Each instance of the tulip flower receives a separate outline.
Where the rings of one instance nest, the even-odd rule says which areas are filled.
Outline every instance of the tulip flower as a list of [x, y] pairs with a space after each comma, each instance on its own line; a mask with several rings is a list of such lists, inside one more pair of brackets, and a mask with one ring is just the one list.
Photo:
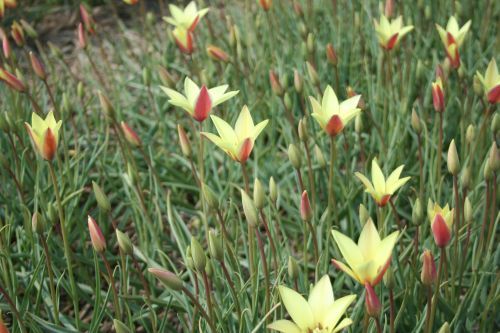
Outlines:
[[411, 178], [409, 177], [400, 178], [400, 175], [405, 165], [401, 165], [392, 172], [386, 180], [375, 157], [372, 161], [372, 165], [371, 172], [372, 182], [369, 181], [366, 176], [358, 172], [355, 173], [356, 177], [361, 180], [365, 187], [365, 192], [371, 194], [378, 206], [382, 207], [385, 206], [390, 199], [392, 194], [407, 182]]
[[352, 320], [348, 318], [341, 319], [350, 305], [355, 299], [357, 295], [349, 295], [335, 300], [330, 280], [328, 275], [324, 275], [316, 284], [312, 289], [307, 300], [297, 292], [285, 286], [279, 286], [279, 292], [284, 306], [293, 321], [287, 320], [278, 320], [268, 325], [267, 328], [273, 330], [285, 333], [297, 333], [326, 332], [330, 333], [337, 332], [352, 324]]
[[451, 234], [454, 217], [454, 209], [450, 209], [447, 203], [444, 207], [440, 207], [437, 203], [433, 203], [430, 199], [428, 205], [428, 215], [431, 226], [432, 232], [437, 246], [441, 248], [445, 247], [449, 242], [451, 238]]
[[264, 10], [265, 11], [269, 11], [272, 5], [272, 0], [258, 0], [258, 2], [260, 5]]
[[500, 77], [495, 59], [494, 58], [490, 61], [484, 76], [477, 71], [477, 75], [480, 81], [483, 86], [484, 92], [485, 93], [489, 103], [493, 104], [500, 103]]
[[402, 22], [402, 15], [390, 22], [385, 15], [381, 15], [380, 23], [374, 20], [375, 29], [380, 44], [384, 49], [389, 50], [393, 49], [397, 45], [404, 35], [408, 33], [413, 29], [412, 25], [403, 27]]
[[34, 112], [32, 115], [32, 124], [25, 123], [25, 126], [31, 138], [38, 153], [46, 160], [51, 161], [54, 157], [57, 149], [59, 137], [59, 130], [62, 124], [62, 120], [56, 122], [53, 112], [51, 111], [44, 120]]
[[123, 0], [126, 4], [130, 5], [134, 5], [138, 3], [140, 1], [138, 0]]
[[446, 51], [448, 57], [453, 68], [457, 68], [460, 66], [460, 62], [459, 49], [463, 43], [471, 24], [470, 20], [461, 28], [459, 28], [456, 18], [452, 16], [447, 23], [446, 30], [439, 25], [435, 24]]
[[222, 103], [235, 96], [240, 91], [232, 91], [226, 92], [228, 85], [223, 85], [208, 89], [204, 85], [200, 89], [190, 78], [186, 77], [184, 84], [184, 88], [185, 96], [172, 89], [162, 86], [160, 86], [170, 99], [169, 103], [185, 110], [196, 120], [200, 122], [204, 121], [207, 117], [212, 108]]
[[421, 280], [423, 284], [427, 286], [431, 286], [436, 280], [437, 278], [437, 274], [436, 267], [433, 255], [432, 255], [431, 251], [427, 250], [425, 250], [422, 256], [422, 262], [423, 262], [421, 274]]
[[344, 101], [339, 104], [337, 97], [332, 87], [328, 85], [325, 89], [321, 104], [313, 97], [309, 96], [313, 111], [312, 116], [315, 118], [321, 127], [329, 136], [333, 137], [341, 133], [346, 124], [362, 111], [357, 107], [361, 96], [359, 95], [355, 96]]
[[92, 245], [94, 249], [97, 253], [101, 253], [105, 251], [106, 247], [106, 241], [102, 232], [96, 221], [90, 216], [88, 216], [88, 226], [89, 232], [91, 239]]
[[202, 132], [203, 135], [210, 140], [229, 155], [234, 160], [244, 164], [250, 155], [254, 145], [254, 142], [259, 135], [266, 126], [269, 120], [264, 120], [256, 125], [255, 126], [248, 107], [245, 105], [242, 109], [235, 125], [234, 129], [224, 120], [216, 116], [210, 116], [218, 132], [219, 136], [211, 133]]
[[16, 0], [0, 0], [0, 18], [2, 18], [4, 16], [5, 8], [15, 8], [17, 5]]
[[180, 50], [182, 52], [186, 54], [191, 54], [192, 53], [194, 49], [193, 44], [193, 37], [192, 32], [183, 28], [176, 27], [172, 32], [172, 34], [176, 43], [176, 44]]
[[445, 109], [445, 102], [444, 91], [441, 77], [438, 77], [436, 81], [432, 83], [432, 92], [433, 102], [434, 108], [436, 112], [443, 112]]
[[82, 23], [79, 23], [78, 27], [77, 28], [78, 43], [80, 48], [85, 49], [87, 46], [87, 37]]
[[399, 232], [395, 231], [385, 238], [381, 240], [377, 230], [372, 220], [368, 219], [365, 224], [358, 239], [358, 244], [348, 237], [335, 230], [332, 230], [333, 237], [347, 263], [347, 265], [332, 258], [332, 263], [338, 268], [346, 273], [361, 284], [366, 285], [367, 283], [373, 286], [377, 285], [382, 279], [385, 272], [389, 266], [391, 255], [399, 234]]
[[166, 22], [172, 24], [177, 28], [181, 28], [188, 31], [193, 32], [198, 23], [200, 19], [205, 16], [209, 9], [207, 8], [198, 10], [195, 2], [193, 0], [183, 9], [171, 4], [170, 3], [169, 8], [171, 16], [163, 18]]
[[26, 86], [23, 81], [13, 74], [7, 71], [0, 67], [0, 80], [4, 81], [8, 86], [15, 90], [19, 92], [25, 92], [26, 90]]

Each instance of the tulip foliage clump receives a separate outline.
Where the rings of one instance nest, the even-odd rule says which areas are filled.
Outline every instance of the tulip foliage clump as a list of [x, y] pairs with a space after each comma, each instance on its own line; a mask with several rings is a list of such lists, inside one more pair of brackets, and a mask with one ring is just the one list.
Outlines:
[[500, 136], [498, 50], [499, 3], [494, 1], [383, 1], [275, 0], [207, 1], [125, 0], [103, 1], [36, 1], [0, 0], [0, 309], [0, 333], [126, 332], [253, 332], [314, 333], [353, 332], [500, 332], [498, 271]]

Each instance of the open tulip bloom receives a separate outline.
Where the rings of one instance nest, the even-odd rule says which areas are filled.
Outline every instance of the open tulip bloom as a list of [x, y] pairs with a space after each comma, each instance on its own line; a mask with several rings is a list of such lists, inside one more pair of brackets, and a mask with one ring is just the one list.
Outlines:
[[59, 137], [59, 130], [62, 124], [62, 120], [56, 122], [53, 112], [51, 111], [46, 116], [45, 120], [40, 117], [36, 113], [32, 113], [32, 124], [25, 123], [25, 125], [37, 151], [45, 160], [51, 161], [54, 157], [57, 149]]
[[494, 58], [490, 61], [484, 76], [481, 73], [477, 72], [478, 77], [482, 84], [487, 98], [489, 103], [493, 104], [500, 103], [500, 77], [495, 59]]
[[248, 107], [245, 105], [242, 109], [235, 125], [234, 129], [224, 120], [216, 116], [210, 116], [213, 122], [219, 135], [219, 136], [211, 133], [203, 132], [201, 133], [229, 155], [234, 160], [244, 164], [251, 153], [254, 145], [255, 140], [266, 126], [269, 120], [264, 120], [256, 125], [255, 126]]
[[187, 76], [184, 82], [184, 95], [174, 90], [167, 87], [161, 86], [161, 88], [167, 95], [170, 98], [169, 103], [181, 108], [187, 112], [196, 120], [200, 122], [204, 121], [208, 116], [212, 108], [228, 100], [236, 95], [240, 91], [232, 91], [226, 92], [228, 85], [223, 85], [208, 89], [203, 85], [201, 88], [189, 78]]
[[378, 206], [382, 207], [386, 205], [395, 191], [405, 184], [411, 177], [400, 178], [401, 173], [405, 165], [400, 166], [393, 171], [386, 180], [383, 173], [375, 157], [372, 161], [371, 173], [372, 181], [371, 183], [366, 176], [358, 172], [355, 173], [356, 177], [361, 180], [365, 187], [365, 192], [369, 193], [374, 199]]
[[470, 19], [462, 28], [459, 28], [456, 18], [452, 16], [447, 23], [446, 30], [439, 25], [435, 24], [446, 51], [448, 57], [454, 69], [460, 67], [460, 62], [459, 49], [463, 43], [464, 40], [467, 33], [470, 28], [471, 23]]
[[190, 54], [193, 52], [194, 48], [193, 43], [193, 38], [194, 40], [193, 34], [190, 30], [182, 28], [183, 27], [177, 27], [172, 31], [172, 35], [174, 39], [176, 44], [180, 50], [182, 52], [186, 54]]
[[349, 306], [355, 299], [357, 295], [351, 295], [335, 300], [330, 280], [328, 275], [324, 275], [311, 290], [308, 300], [295, 291], [285, 286], [279, 286], [279, 292], [284, 305], [293, 322], [288, 320], [279, 320], [274, 322], [267, 326], [270, 329], [285, 333], [330, 333], [337, 332], [352, 324], [352, 320], [348, 318], [341, 319]]
[[372, 220], [368, 218], [360, 235], [357, 244], [350, 238], [335, 230], [332, 230], [333, 237], [342, 255], [347, 263], [347, 265], [333, 258], [332, 263], [338, 268], [346, 273], [360, 283], [364, 285], [368, 283], [372, 286], [377, 285], [382, 279], [386, 271], [390, 264], [391, 255], [399, 234], [399, 232], [395, 231], [385, 238], [381, 240], [377, 230]]
[[402, 15], [390, 22], [385, 15], [381, 15], [380, 22], [374, 21], [375, 29], [380, 44], [384, 49], [389, 50], [393, 49], [397, 45], [404, 35], [408, 33], [413, 29], [412, 25], [403, 27]]
[[437, 203], [433, 203], [430, 199], [428, 205], [428, 215], [431, 226], [432, 232], [437, 246], [441, 248], [446, 246], [449, 242], [451, 238], [451, 234], [454, 217], [454, 209], [450, 209], [449, 205], [447, 203], [444, 207], [440, 207]]
[[207, 8], [198, 10], [195, 2], [191, 1], [185, 8], [184, 10], [172, 4], [169, 5], [169, 9], [171, 16], [162, 18], [167, 22], [175, 26], [192, 32], [195, 28], [201, 18], [206, 15], [209, 9]]
[[357, 107], [360, 99], [361, 95], [354, 96], [340, 103], [332, 87], [328, 85], [325, 89], [321, 104], [313, 97], [309, 96], [313, 110], [312, 115], [327, 134], [332, 137], [336, 136], [341, 133], [346, 124], [362, 111]]

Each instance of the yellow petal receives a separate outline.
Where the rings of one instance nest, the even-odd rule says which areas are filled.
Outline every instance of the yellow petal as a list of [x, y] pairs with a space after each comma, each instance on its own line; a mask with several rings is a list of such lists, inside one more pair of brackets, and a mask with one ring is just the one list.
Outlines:
[[374, 188], [372, 184], [368, 179], [368, 178], [359, 172], [356, 172], [355, 175], [364, 185], [366, 189], [367, 192], [372, 193], [374, 192]]
[[376, 252], [375, 258], [375, 262], [377, 269], [384, 266], [391, 255], [399, 234], [399, 231], [395, 231], [388, 236], [382, 240]]
[[325, 114], [329, 119], [332, 115], [340, 113], [339, 112], [339, 106], [338, 99], [332, 87], [328, 85], [325, 90], [321, 106], [323, 114]]
[[249, 138], [253, 137], [254, 124], [249, 110], [247, 106], [245, 105], [242, 109], [239, 115], [235, 125], [235, 130], [236, 134], [238, 137], [239, 141], [243, 141], [247, 138]]
[[358, 240], [358, 246], [365, 260], [367, 261], [373, 258], [381, 241], [377, 230], [372, 220], [368, 219], [365, 224]]
[[353, 322], [350, 318], [344, 318], [332, 332], [333, 333], [334, 333], [338, 332], [342, 330], [346, 327], [350, 326]]
[[356, 299], [356, 295], [348, 295], [337, 300], [326, 309], [326, 313], [324, 319], [323, 317], [322, 326], [327, 328], [331, 330], [336, 326], [340, 319], [345, 313], [350, 304]]
[[361, 95], [356, 95], [342, 102], [339, 107], [340, 109], [341, 114], [345, 112], [347, 112], [357, 108]]
[[489, 62], [484, 78], [484, 83], [488, 90], [492, 89], [496, 84], [498, 80], [498, 70], [496, 62], [494, 58], [491, 58], [493, 59]]
[[264, 120], [256, 125], [253, 131], [253, 138], [254, 140], [259, 136], [262, 131], [267, 125], [269, 121], [270, 120]]
[[446, 30], [454, 36], [452, 37], [456, 37], [458, 35], [459, 29], [458, 23], [455, 17], [453, 16], [451, 16], [447, 24]]
[[447, 43], [447, 34], [446, 32], [440, 25], [436, 24], [436, 27], [440, 36], [440, 38], [444, 46], [445, 45], [446, 47]]
[[293, 323], [293, 322], [286, 320], [278, 320], [268, 325], [267, 328], [270, 329], [285, 333], [301, 333], [301, 331], [298, 326]]
[[375, 157], [372, 161], [372, 167], [371, 172], [372, 176], [372, 180], [375, 191], [379, 193], [379, 194], [384, 193], [385, 193], [385, 178], [380, 168], [376, 159]]
[[179, 107], [191, 114], [193, 113], [193, 105], [191, 105], [188, 101], [185, 96], [172, 89], [168, 88], [169, 87], [160, 86], [160, 87], [170, 99], [169, 102], [171, 104]]
[[394, 183], [390, 185], [386, 184], [386, 189], [387, 193], [392, 195], [393, 193], [401, 187], [407, 182], [408, 182], [411, 177], [405, 177], [398, 180]]
[[355, 266], [359, 265], [364, 261], [360, 250], [354, 241], [348, 237], [339, 232], [335, 230], [332, 230], [332, 234], [338, 246], [341, 253], [347, 262], [347, 263], [353, 270]]
[[341, 262], [334, 259], [332, 259], [333, 264], [339, 269], [346, 273], [354, 279], [360, 283], [362, 283], [362, 282], [353, 270], [351, 270], [348, 266]]
[[211, 118], [222, 140], [228, 143], [237, 143], [238, 139], [236, 134], [231, 126], [226, 122], [222, 119], [216, 116], [212, 115]]
[[195, 105], [199, 95], [200, 89], [189, 77], [186, 77], [184, 83], [184, 88], [186, 96], [187, 99], [190, 105]]
[[279, 286], [279, 292], [285, 307], [290, 316], [300, 329], [304, 330], [310, 326], [314, 323], [314, 317], [308, 302], [299, 294], [295, 291], [287, 287], [283, 286]]
[[462, 45], [464, 40], [471, 25], [471, 20], [469, 20], [458, 32], [456, 39], [456, 41], [459, 47]]
[[311, 291], [309, 295], [308, 302], [314, 316], [316, 322], [321, 322], [328, 309], [334, 302], [334, 296], [332, 286], [328, 275], [324, 275], [316, 284]]

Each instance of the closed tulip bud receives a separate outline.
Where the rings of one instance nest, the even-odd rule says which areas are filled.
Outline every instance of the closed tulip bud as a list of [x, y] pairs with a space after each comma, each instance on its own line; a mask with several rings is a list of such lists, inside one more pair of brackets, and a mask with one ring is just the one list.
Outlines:
[[115, 110], [108, 98], [100, 91], [98, 91], [98, 97], [100, 102], [101, 108], [104, 113], [107, 117], [111, 119], [115, 119]]
[[192, 152], [191, 148], [191, 144], [189, 140], [185, 131], [181, 125], [177, 126], [178, 131], [179, 141], [181, 148], [182, 154], [186, 157], [190, 157]]
[[299, 25], [299, 31], [302, 38], [305, 39], [307, 37], [308, 31], [307, 27], [306, 26], [303, 22], [300, 22]]
[[469, 199], [468, 196], [467, 196], [464, 201], [464, 218], [466, 223], [468, 223], [472, 222], [473, 218], [473, 210]]
[[303, 81], [301, 76], [297, 70], [295, 68], [294, 71], [294, 87], [297, 93], [301, 93], [303, 89]]
[[303, 191], [303, 192], [301, 196], [300, 213], [302, 220], [307, 222], [311, 221], [313, 217], [313, 213], [308, 196], [307, 191]]
[[109, 212], [111, 209], [111, 205], [109, 200], [107, 196], [100, 186], [96, 183], [97, 182], [92, 181], [92, 185], [95, 198], [100, 209], [105, 213]]
[[195, 269], [199, 272], [203, 272], [205, 270], [206, 260], [206, 256], [204, 251], [200, 243], [193, 237], [191, 239], [191, 243], [190, 247], [191, 249], [191, 253]]
[[383, 277], [383, 281], [385, 285], [388, 289], [393, 289], [395, 285], [395, 280], [394, 273], [392, 267], [388, 266], [387, 270]]
[[368, 283], [366, 283], [365, 286], [366, 295], [365, 298], [365, 306], [366, 312], [370, 317], [377, 318], [379, 317], [381, 309], [381, 304], [372, 286]]
[[235, 48], [238, 45], [239, 41], [239, 29], [236, 25], [232, 25], [230, 29], [230, 33], [229, 40], [231, 47]]
[[83, 4], [80, 4], [80, 15], [83, 22], [83, 25], [87, 32], [88, 32], [91, 34], [95, 34], [94, 25], [95, 25], [93, 20], [91, 16], [88, 12], [86, 8]]
[[418, 59], [416, 69], [416, 77], [419, 81], [423, 79], [426, 73], [425, 67], [420, 59]]
[[9, 59], [11, 55], [11, 50], [10, 43], [7, 37], [5, 36], [2, 40], [2, 46], [3, 52], [5, 59]]
[[78, 42], [79, 47], [82, 49], [88, 48], [87, 47], [87, 37], [82, 23], [79, 23], [79, 24], [77, 28]]
[[327, 59], [333, 66], [337, 66], [338, 64], [338, 57], [335, 49], [331, 43], [328, 43], [326, 47], [326, 51]]
[[447, 160], [447, 164], [449, 172], [454, 176], [457, 176], [460, 170], [460, 163], [454, 139], [453, 139], [450, 144], [448, 151]]
[[288, 157], [292, 165], [295, 169], [300, 169], [302, 165], [301, 153], [300, 152], [298, 148], [294, 144], [290, 144], [288, 150]]
[[439, 330], [438, 333], [451, 333], [451, 331], [450, 326], [448, 322], [445, 322]]
[[132, 333], [132, 331], [122, 322], [116, 319], [113, 319], [113, 325], [116, 332], [117, 333]]
[[62, 106], [61, 108], [63, 113], [70, 113], [72, 109], [72, 105], [73, 105], [70, 101], [67, 91], [62, 94]]
[[224, 62], [228, 62], [229, 60], [229, 55], [224, 51], [220, 48], [213, 45], [209, 45], [206, 49], [208, 56], [213, 59], [219, 61]]
[[314, 35], [311, 33], [310, 32], [307, 36], [306, 44], [307, 50], [308, 53], [313, 54], [315, 49], [314, 39]]
[[362, 133], [363, 129], [363, 125], [362, 116], [363, 115], [359, 114], [355, 117], [355, 131], [358, 135]]
[[212, 229], [209, 233], [209, 246], [210, 256], [218, 261], [223, 261], [224, 257], [224, 253], [221, 239], [217, 236], [213, 230]]
[[465, 189], [469, 189], [471, 184], [470, 185], [471, 179], [471, 168], [470, 166], [466, 166], [462, 174], [461, 179], [462, 188]]
[[146, 22], [148, 26], [152, 26], [155, 22], [156, 24], [156, 19], [155, 14], [150, 11], [148, 11], [146, 15]]
[[304, 141], [302, 142], [307, 142], [309, 135], [307, 127], [307, 118], [303, 117], [303, 118], [299, 120], [298, 129], [298, 133], [300, 140]]
[[480, 79], [476, 73], [473, 78], [473, 90], [476, 95], [480, 97], [482, 97], [484, 93], [483, 85]]
[[174, 79], [168, 71], [167, 69], [161, 66], [159, 66], [158, 69], [159, 76], [161, 81], [163, 85], [168, 87], [172, 87], [175, 85], [175, 81]]
[[393, 16], [394, 10], [394, 0], [386, 0], [385, 5], [384, 12], [386, 17], [389, 18]]
[[20, 22], [23, 29], [26, 34], [29, 37], [33, 39], [35, 39], [39, 36], [38, 35], [36, 31], [33, 27], [32, 25], [31, 25], [26, 21], [22, 19], [21, 18]]
[[51, 224], [55, 224], [58, 220], [58, 215], [57, 210], [55, 206], [55, 203], [48, 203], [47, 208], [47, 217], [49, 221]]
[[493, 174], [490, 163], [489, 164], [487, 160], [486, 162], [483, 170], [483, 174], [485, 181], [490, 181], [492, 178]]
[[447, 246], [451, 238], [451, 230], [445, 221], [445, 220], [440, 214], [436, 214], [434, 218], [433, 222], [431, 226], [432, 231], [436, 245], [440, 248], [443, 248]]
[[466, 74], [465, 64], [461, 64], [457, 71], [458, 75], [460, 79], [463, 79]]
[[133, 255], [134, 247], [131, 240], [130, 239], [126, 234], [117, 229], [116, 228], [115, 233], [117, 238], [117, 242], [120, 249], [125, 255]]
[[282, 96], [284, 92], [280, 82], [279, 81], [277, 74], [272, 70], [270, 70], [269, 73], [269, 77], [272, 90], [274, 94], [278, 96]]
[[449, 58], [445, 58], [442, 65], [443, 75], [443, 80], [449, 76], [452, 65]]
[[278, 197], [278, 188], [276, 183], [273, 177], [270, 177], [269, 184], [269, 194], [271, 201], [275, 204], [276, 204]]
[[424, 252], [422, 256], [422, 260], [421, 281], [424, 285], [429, 286], [431, 286], [436, 281], [437, 277], [436, 267], [434, 258], [430, 250], [424, 250]]
[[491, 123], [491, 130], [494, 136], [495, 134], [495, 137], [500, 130], [500, 115], [497, 113], [496, 112]]
[[125, 138], [127, 142], [131, 145], [135, 147], [139, 147], [142, 143], [141, 140], [137, 134], [128, 124], [121, 120], [120, 125], [122, 130]]
[[323, 153], [318, 145], [315, 145], [314, 149], [314, 153], [317, 161], [320, 167], [321, 168], [325, 168], [327, 164], [324, 156]]
[[258, 178], [256, 178], [254, 182], [253, 201], [254, 199], [255, 207], [259, 210], [260, 210], [264, 207], [265, 203], [265, 192], [263, 187], [262, 184]]
[[286, 92], [283, 99], [284, 105], [287, 110], [292, 110], [292, 105], [293, 107], [292, 101], [290, 95]]
[[309, 77], [313, 85], [318, 85], [319, 83], [319, 77], [315, 68], [308, 62], [306, 62], [307, 69]]
[[21, 47], [24, 46], [25, 42], [24, 31], [21, 25], [16, 21], [14, 21], [11, 27], [11, 35], [17, 46]]
[[433, 102], [434, 108], [436, 112], [443, 112], [445, 109], [445, 100], [443, 86], [442, 81], [440, 77], [438, 77], [436, 81], [432, 83], [432, 92]]
[[294, 0], [293, 6], [294, 12], [295, 12], [297, 16], [302, 17], [304, 16], [304, 13], [302, 7], [299, 2], [295, 1]]
[[424, 216], [423, 215], [423, 208], [422, 206], [419, 198], [417, 198], [412, 208], [412, 222], [417, 226], [421, 224], [423, 220]]
[[85, 92], [84, 90], [84, 86], [82, 82], [80, 82], [82, 81], [78, 82], [77, 89], [77, 95], [79, 99], [83, 100]]
[[105, 251], [106, 247], [106, 242], [101, 230], [96, 221], [90, 216], [88, 216], [88, 226], [89, 232], [91, 239], [92, 245], [94, 249], [97, 253], [102, 253]]
[[428, 20], [432, 17], [431, 16], [432, 11], [430, 6], [428, 5], [426, 5], [424, 9], [424, 16], [426, 20]]
[[208, 257], [206, 263], [205, 267], [205, 271], [207, 275], [207, 277], [211, 278], [213, 274], [214, 269], [213, 266], [212, 262]]
[[416, 111], [413, 108], [411, 118], [411, 124], [413, 128], [417, 134], [420, 134], [422, 130], [421, 123], [420, 119]]
[[288, 261], [288, 273], [289, 277], [293, 280], [295, 280], [298, 278], [300, 270], [297, 261], [291, 256], [289, 256]]
[[189, 244], [186, 249], [186, 267], [191, 270], [194, 271], [195, 267], [194, 268], [194, 263], [191, 252], [191, 248]]
[[202, 192], [203, 196], [209, 208], [215, 210], [219, 208], [219, 201], [217, 196], [210, 187], [203, 183], [201, 184]]
[[494, 143], [493, 141], [490, 151], [488, 162], [493, 172], [497, 172], [499, 170], [500, 164], [500, 157], [498, 148], [495, 141]]
[[45, 228], [45, 224], [44, 220], [42, 216], [39, 212], [35, 212], [32, 216], [32, 231], [38, 234], [42, 234], [43, 233]]
[[26, 91], [26, 86], [23, 81], [21, 77], [13, 74], [5, 70], [0, 67], [0, 80], [4, 81], [9, 87], [21, 93]]
[[149, 86], [151, 83], [151, 71], [148, 67], [144, 67], [142, 73], [142, 77], [144, 85]]
[[258, 1], [260, 5], [264, 10], [265, 11], [269, 11], [271, 8], [272, 4], [272, 0], [258, 0]]
[[251, 227], [256, 227], [258, 224], [258, 216], [256, 208], [254, 202], [244, 190], [241, 190], [242, 204], [245, 216], [247, 221]]
[[183, 287], [183, 282], [178, 276], [171, 272], [167, 270], [160, 268], [149, 268], [148, 271], [150, 273], [154, 276], [167, 287], [175, 291], [181, 290]]
[[466, 134], [466, 140], [469, 145], [470, 145], [474, 142], [475, 138], [475, 126], [471, 124], [467, 127]]
[[359, 207], [359, 219], [362, 226], [365, 224], [368, 219], [370, 219], [370, 215], [366, 207], [362, 204], [360, 204]]

